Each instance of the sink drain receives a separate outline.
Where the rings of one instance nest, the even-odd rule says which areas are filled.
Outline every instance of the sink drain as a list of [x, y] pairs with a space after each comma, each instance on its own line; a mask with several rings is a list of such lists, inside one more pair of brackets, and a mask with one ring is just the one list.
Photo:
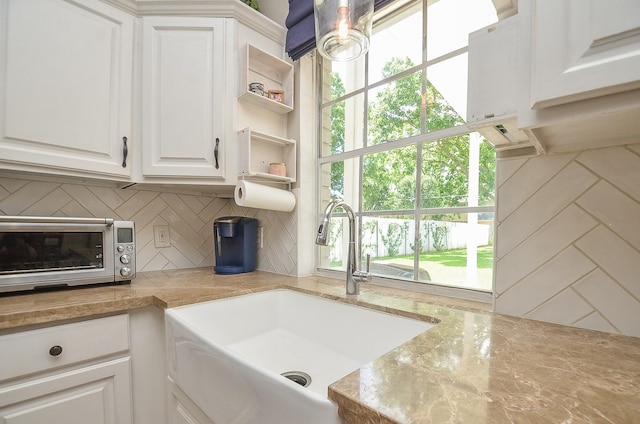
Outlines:
[[304, 387], [308, 387], [311, 383], [311, 378], [309, 374], [299, 371], [288, 371], [290, 372], [285, 372], [281, 374], [281, 375], [290, 380]]

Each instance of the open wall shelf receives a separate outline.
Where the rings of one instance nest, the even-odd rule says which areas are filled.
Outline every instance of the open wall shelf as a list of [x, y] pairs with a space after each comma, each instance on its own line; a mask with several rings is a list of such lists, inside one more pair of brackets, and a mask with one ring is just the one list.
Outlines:
[[[294, 74], [293, 65], [265, 52], [250, 44], [246, 44], [245, 51], [242, 57], [240, 67], [239, 90], [239, 100], [249, 102], [277, 113], [285, 114], [293, 110], [293, 85], [293, 76]], [[253, 92], [249, 91], [249, 84], [256, 82], [263, 83], [266, 93], [270, 90], [275, 90], [282, 91], [282, 102], [280, 102]]]
[[[239, 178], [245, 178], [253, 180], [262, 180], [267, 182], [284, 183], [292, 183], [296, 181], [296, 151], [297, 145], [296, 140], [283, 138], [255, 131], [253, 131], [248, 127], [238, 132], [239, 150]], [[269, 167], [271, 163], [284, 163], [287, 169], [287, 176], [280, 176], [269, 174]]]

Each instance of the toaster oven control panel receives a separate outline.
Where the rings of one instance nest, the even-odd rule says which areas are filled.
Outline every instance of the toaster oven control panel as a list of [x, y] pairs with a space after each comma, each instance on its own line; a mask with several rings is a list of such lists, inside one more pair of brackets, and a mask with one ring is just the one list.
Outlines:
[[135, 275], [135, 256], [134, 233], [133, 222], [126, 222], [131, 225], [118, 226], [116, 229], [116, 252], [115, 263], [116, 273], [115, 278], [120, 281], [131, 280]]

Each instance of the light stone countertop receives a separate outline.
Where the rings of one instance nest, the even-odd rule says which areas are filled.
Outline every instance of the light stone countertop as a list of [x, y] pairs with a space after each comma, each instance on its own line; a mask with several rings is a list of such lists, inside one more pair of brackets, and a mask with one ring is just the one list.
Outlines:
[[323, 277], [290, 277], [263, 272], [225, 276], [217, 275], [209, 268], [140, 273], [131, 285], [94, 287], [32, 294], [6, 295], [0, 297], [0, 331], [4, 332], [25, 329], [33, 325], [121, 312], [147, 306], [164, 308], [283, 287], [438, 323], [433, 328], [332, 384], [329, 388], [329, 398], [338, 404], [340, 415], [350, 424], [373, 423], [470, 423], [474, 424], [603, 423], [627, 424], [640, 423], [640, 338], [621, 336], [528, 320], [491, 313], [487, 304], [362, 284], [360, 296], [345, 296], [344, 281]]

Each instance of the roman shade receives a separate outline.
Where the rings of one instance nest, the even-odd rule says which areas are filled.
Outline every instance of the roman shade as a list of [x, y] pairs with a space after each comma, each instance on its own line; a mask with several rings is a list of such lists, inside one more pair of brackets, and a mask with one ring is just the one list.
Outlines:
[[[286, 40], [286, 50], [291, 59], [297, 60], [316, 47], [314, 13], [314, 0], [289, 0], [289, 13], [286, 19], [285, 24], [288, 30]], [[374, 11], [383, 7], [396, 0], [374, 0]]]

